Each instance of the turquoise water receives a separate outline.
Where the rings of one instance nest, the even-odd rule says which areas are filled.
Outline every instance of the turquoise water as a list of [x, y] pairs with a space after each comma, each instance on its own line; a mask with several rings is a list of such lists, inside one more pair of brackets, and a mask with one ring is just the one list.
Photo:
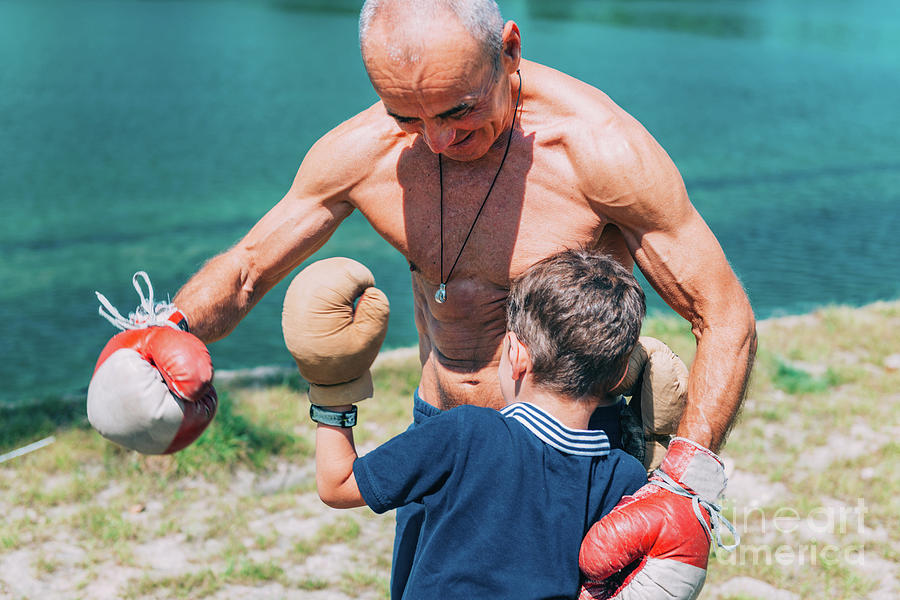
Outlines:
[[[81, 391], [87, 384], [96, 356], [114, 329], [96, 315], [95, 289], [103, 292], [125, 313], [137, 304], [129, 281], [134, 270], [148, 270], [159, 293], [171, 293], [210, 256], [234, 243], [286, 191], [305, 152], [322, 133], [375, 101], [358, 56], [355, 19], [360, 2], [282, 0], [233, 2], [0, 0], [0, 349], [1, 403]], [[526, 57], [554, 66], [601, 88], [648, 127], [679, 165], [693, 200], [719, 238], [761, 317], [798, 312], [829, 302], [860, 304], [900, 296], [900, 7], [893, 0], [853, 2], [759, 1], [555, 2], [501, 1], [504, 16], [520, 23]], [[407, 265], [356, 215], [343, 225], [318, 256], [343, 254], [365, 261], [393, 302], [388, 347], [415, 343]], [[219, 369], [289, 363], [280, 334], [281, 285], [265, 298], [231, 337], [210, 347]], [[659, 298], [650, 298], [653, 310], [666, 310]]]

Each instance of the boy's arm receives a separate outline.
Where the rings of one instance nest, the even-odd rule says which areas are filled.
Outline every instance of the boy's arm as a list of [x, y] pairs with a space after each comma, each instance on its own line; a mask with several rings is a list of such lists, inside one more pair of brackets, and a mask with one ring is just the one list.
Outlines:
[[[333, 508], [353, 508], [365, 505], [353, 473], [353, 464], [357, 457], [353, 436], [352, 428], [343, 428], [318, 423], [316, 435], [316, 482], [319, 496], [324, 503]], [[350, 410], [350, 405], [343, 407], [328, 407], [336, 411]]]

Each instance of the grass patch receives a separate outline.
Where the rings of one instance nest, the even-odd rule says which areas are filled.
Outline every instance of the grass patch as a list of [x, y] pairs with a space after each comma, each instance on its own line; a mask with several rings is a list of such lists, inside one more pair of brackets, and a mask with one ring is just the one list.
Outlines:
[[96, 505], [92, 505], [75, 514], [71, 522], [91, 547], [106, 547], [130, 541], [136, 541], [138, 537], [138, 528], [132, 523], [124, 519], [120, 511]]
[[354, 518], [347, 516], [342, 516], [335, 520], [335, 521], [324, 526], [319, 531], [317, 537], [318, 541], [322, 544], [347, 543], [358, 538], [360, 534], [360, 525]]
[[229, 393], [224, 392], [220, 394], [217, 415], [206, 431], [195, 443], [175, 455], [178, 475], [206, 474], [215, 469], [229, 469], [239, 465], [249, 466], [256, 469], [261, 469], [272, 455], [296, 454], [309, 455], [309, 446], [284, 429], [279, 429], [264, 423], [254, 422], [237, 411]]
[[85, 400], [81, 398], [71, 400], [53, 399], [36, 400], [32, 403], [12, 406], [0, 405], [0, 421], [3, 425], [0, 429], [0, 454], [57, 433], [69, 428], [89, 429], [85, 408]]
[[[896, 518], [900, 511], [900, 497], [896, 494], [900, 486], [900, 442], [892, 441], [876, 451], [854, 459], [839, 459], [832, 463], [828, 469], [812, 474], [797, 484], [797, 492], [809, 497], [827, 496], [836, 498], [852, 506], [856, 506], [859, 501], [864, 502], [866, 512], [864, 516], [868, 527], [876, 526], [887, 528], [892, 538], [900, 538], [900, 521]], [[870, 474], [864, 479], [859, 475], [864, 472]]]
[[297, 587], [302, 590], [311, 591], [323, 590], [330, 587], [330, 583], [326, 580], [314, 577], [310, 577], [297, 582]]
[[89, 501], [102, 489], [109, 484], [100, 477], [89, 477], [79, 470], [63, 483], [52, 487], [46, 486], [46, 478], [41, 479], [31, 482], [26, 489], [20, 492], [20, 501], [32, 506], [57, 506], [62, 504], [75, 503], [83, 504]]
[[303, 561], [310, 556], [320, 551], [322, 547], [331, 544], [352, 542], [360, 536], [361, 528], [358, 522], [350, 516], [341, 516], [330, 523], [323, 525], [311, 539], [303, 539], [294, 544], [292, 551], [292, 559], [299, 561]]
[[223, 575], [224, 579], [229, 583], [243, 584], [250, 585], [275, 581], [285, 583], [285, 576], [283, 568], [278, 564], [273, 561], [260, 562], [244, 559], [235, 564], [229, 566], [225, 571]]
[[20, 538], [17, 532], [13, 532], [7, 531], [0, 535], [0, 549], [5, 550], [10, 550], [19, 547], [20, 543]]
[[792, 395], [821, 393], [841, 384], [842, 380], [838, 373], [829, 367], [823, 375], [815, 375], [805, 370], [793, 366], [779, 360], [776, 365], [775, 372], [772, 378], [772, 382], [775, 387]]
[[386, 600], [390, 599], [390, 587], [389, 578], [377, 573], [357, 570], [342, 573], [340, 588], [344, 593], [351, 597], [358, 595], [361, 589], [372, 589], [380, 592], [380, 597]]
[[643, 322], [641, 335], [654, 337], [663, 341], [688, 365], [690, 365], [696, 352], [696, 340], [692, 333], [690, 323], [681, 318], [665, 316], [667, 317], [649, 317]]
[[169, 598], [202, 598], [213, 594], [223, 587], [223, 582], [210, 569], [198, 572], [160, 578], [144, 577], [130, 583], [125, 590], [125, 597], [138, 597], [153, 594]]
[[54, 573], [59, 567], [59, 562], [41, 556], [35, 561], [34, 566], [37, 571], [42, 574], [47, 575]]

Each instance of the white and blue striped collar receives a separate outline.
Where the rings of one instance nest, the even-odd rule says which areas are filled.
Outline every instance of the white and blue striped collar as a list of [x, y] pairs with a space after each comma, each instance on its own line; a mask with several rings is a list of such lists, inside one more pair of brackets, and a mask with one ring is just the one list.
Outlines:
[[567, 454], [586, 456], [603, 456], [608, 454], [610, 450], [609, 440], [603, 430], [582, 430], [569, 428], [561, 423], [553, 416], [533, 404], [521, 402], [508, 405], [500, 411], [504, 416], [514, 418], [545, 443]]

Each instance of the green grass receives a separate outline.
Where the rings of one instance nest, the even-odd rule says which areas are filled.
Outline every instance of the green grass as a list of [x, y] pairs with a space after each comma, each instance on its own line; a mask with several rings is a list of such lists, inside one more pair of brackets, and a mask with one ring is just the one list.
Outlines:
[[257, 469], [262, 468], [271, 455], [278, 455], [302, 457], [311, 455], [311, 447], [306, 440], [296, 438], [287, 431], [277, 428], [273, 423], [253, 421], [235, 410], [233, 401], [227, 391], [219, 394], [219, 404], [216, 417], [207, 430], [194, 444], [175, 455], [178, 475], [189, 475], [242, 465], [249, 466]]
[[302, 562], [312, 555], [322, 551], [323, 547], [330, 544], [349, 543], [359, 538], [361, 531], [360, 523], [351, 516], [342, 516], [322, 526], [312, 538], [301, 540], [294, 544], [292, 555], [294, 559]]
[[213, 594], [222, 588], [225, 582], [210, 569], [205, 569], [201, 571], [174, 576], [157, 578], [145, 576], [131, 583], [126, 587], [124, 596], [130, 598], [160, 594], [167, 598], [203, 598]]
[[315, 591], [329, 588], [332, 585], [328, 581], [320, 578], [310, 577], [312, 578], [307, 578], [297, 583], [297, 587], [302, 590], [309, 591]]
[[85, 411], [85, 402], [83, 398], [74, 398], [66, 400], [46, 399], [19, 406], [0, 406], [0, 454], [1, 454], [54, 434], [62, 428], [79, 428], [83, 430], [89, 429]]
[[837, 373], [831, 368], [827, 369], [824, 375], [814, 375], [805, 370], [794, 367], [784, 362], [778, 361], [772, 381], [775, 387], [793, 395], [804, 394], [811, 394], [825, 391], [840, 384], [841, 380]]
[[229, 583], [246, 584], [250, 585], [258, 583], [263, 583], [275, 581], [284, 582], [284, 570], [280, 565], [271, 561], [259, 562], [247, 559], [243, 559], [234, 564], [227, 567], [223, 574], [224, 580]]
[[390, 579], [382, 574], [372, 572], [357, 570], [345, 571], [341, 578], [340, 589], [346, 594], [351, 597], [358, 595], [362, 589], [370, 589], [379, 592], [380, 597], [385, 600], [389, 600], [390, 596]]

